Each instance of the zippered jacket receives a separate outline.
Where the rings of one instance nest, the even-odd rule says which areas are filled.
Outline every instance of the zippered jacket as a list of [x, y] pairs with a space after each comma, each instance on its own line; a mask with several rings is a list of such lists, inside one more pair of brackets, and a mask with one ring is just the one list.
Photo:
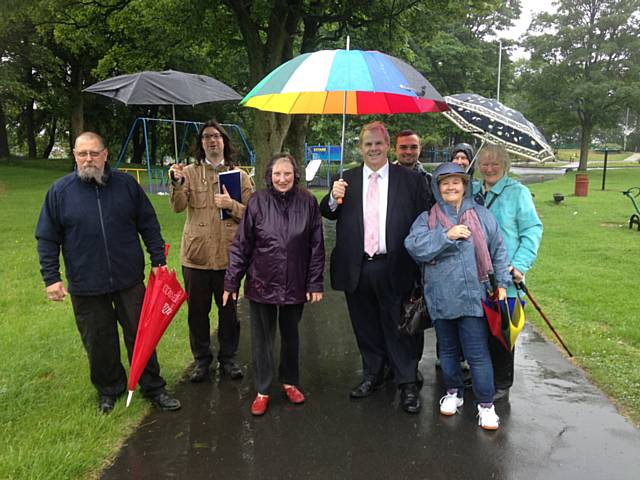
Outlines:
[[307, 292], [322, 292], [325, 255], [321, 215], [317, 201], [310, 192], [296, 185], [286, 193], [277, 193], [267, 179], [267, 188], [255, 192], [249, 200], [246, 210], [229, 251], [229, 260], [224, 281], [225, 291], [238, 292], [242, 277], [246, 274], [244, 286], [245, 296], [252, 301], [265, 304], [292, 305], [305, 303]]
[[[429, 228], [429, 216], [432, 212], [424, 212], [415, 220], [405, 241], [405, 246], [412, 258], [422, 267], [425, 302], [432, 320], [455, 319], [469, 316], [482, 317], [484, 313], [481, 301], [487, 297], [486, 293], [490, 285], [479, 281], [473, 238], [452, 240], [448, 238], [446, 229], [438, 222], [433, 230]], [[444, 163], [433, 173], [432, 190], [440, 207], [454, 225], [460, 224], [460, 218], [467, 209], [474, 209], [482, 228], [496, 278], [498, 287], [507, 288], [509, 280], [507, 253], [497, 221], [489, 210], [476, 203], [466, 194], [459, 211], [444, 202], [438, 188], [438, 180], [440, 176], [460, 171], [460, 167], [452, 163]]]
[[[508, 254], [510, 264], [524, 274], [530, 270], [536, 258], [541, 241], [543, 230], [543, 225], [538, 215], [529, 189], [518, 181], [504, 175], [491, 189], [486, 195], [484, 203], [495, 217], [499, 225]], [[514, 298], [517, 294], [514, 284], [510, 281], [508, 286], [507, 295]], [[480, 192], [482, 187], [479, 181], [473, 185], [474, 194]]]
[[203, 270], [226, 270], [228, 258], [228, 248], [233, 239], [253, 188], [250, 178], [243, 170], [239, 170], [241, 175], [241, 202], [233, 200], [233, 206], [229, 211], [230, 217], [223, 220], [220, 215], [221, 210], [215, 206], [214, 195], [219, 192], [218, 171], [229, 171], [228, 167], [222, 165], [216, 168], [208, 164], [189, 164], [183, 171], [185, 180], [183, 184], [172, 182], [170, 188], [170, 205], [174, 212], [186, 211], [186, 220], [184, 225], [181, 246], [181, 264], [186, 267]]
[[59, 256], [61, 249], [64, 260], [68, 292], [77, 295], [96, 295], [114, 292], [129, 288], [144, 280], [145, 261], [139, 238], [143, 240], [150, 256], [152, 266], [165, 265], [164, 242], [155, 212], [145, 193], [132, 176], [109, 169], [109, 165], [105, 164], [102, 187], [93, 181], [82, 181], [75, 171], [56, 181], [47, 193], [36, 228], [36, 236], [42, 276], [47, 287], [61, 280]]

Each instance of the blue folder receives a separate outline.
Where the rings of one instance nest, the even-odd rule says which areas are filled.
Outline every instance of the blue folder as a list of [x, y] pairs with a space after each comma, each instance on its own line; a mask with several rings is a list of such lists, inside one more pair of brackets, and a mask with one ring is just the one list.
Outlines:
[[[242, 186], [240, 170], [228, 170], [230, 171], [220, 172], [218, 176], [219, 193], [224, 193], [223, 186], [225, 187], [231, 198], [239, 202], [242, 202]], [[231, 218], [230, 212], [226, 209], [220, 209], [221, 220]]]

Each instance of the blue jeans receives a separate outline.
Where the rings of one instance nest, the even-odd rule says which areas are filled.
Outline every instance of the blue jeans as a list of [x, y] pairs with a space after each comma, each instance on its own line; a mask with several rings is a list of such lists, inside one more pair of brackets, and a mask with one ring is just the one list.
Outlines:
[[444, 382], [448, 390], [458, 389], [458, 397], [462, 397], [464, 389], [463, 376], [460, 366], [460, 356], [461, 350], [470, 367], [474, 394], [478, 403], [492, 403], [495, 392], [492, 365], [488, 345], [488, 337], [489, 333], [487, 322], [484, 317], [463, 317], [455, 319], [437, 319], [434, 324], [440, 349], [440, 361]]

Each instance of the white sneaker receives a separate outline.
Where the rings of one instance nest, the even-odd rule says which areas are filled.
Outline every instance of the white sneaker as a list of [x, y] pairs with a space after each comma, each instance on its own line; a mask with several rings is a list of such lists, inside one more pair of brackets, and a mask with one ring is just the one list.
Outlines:
[[449, 416], [454, 415], [463, 404], [463, 398], [458, 397], [456, 393], [448, 393], [440, 399], [440, 412], [442, 415]]
[[478, 425], [482, 428], [486, 430], [497, 430], [499, 425], [499, 418], [496, 413], [493, 405], [487, 408], [478, 405]]

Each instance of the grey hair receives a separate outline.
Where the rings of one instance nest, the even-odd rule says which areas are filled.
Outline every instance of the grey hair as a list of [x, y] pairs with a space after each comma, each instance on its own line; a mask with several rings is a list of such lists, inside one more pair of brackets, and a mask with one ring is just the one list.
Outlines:
[[74, 148], [76, 147], [75, 146], [79, 140], [97, 140], [100, 144], [101, 148], [103, 149], [105, 148], [105, 144], [104, 140], [102, 136], [94, 132], [90, 131], [84, 131], [77, 136], [74, 142]]
[[477, 166], [479, 166], [483, 158], [489, 157], [497, 159], [501, 164], [503, 168], [505, 176], [507, 174], [511, 166], [511, 161], [508, 153], [506, 149], [502, 146], [498, 145], [488, 144], [483, 147], [478, 154]]

